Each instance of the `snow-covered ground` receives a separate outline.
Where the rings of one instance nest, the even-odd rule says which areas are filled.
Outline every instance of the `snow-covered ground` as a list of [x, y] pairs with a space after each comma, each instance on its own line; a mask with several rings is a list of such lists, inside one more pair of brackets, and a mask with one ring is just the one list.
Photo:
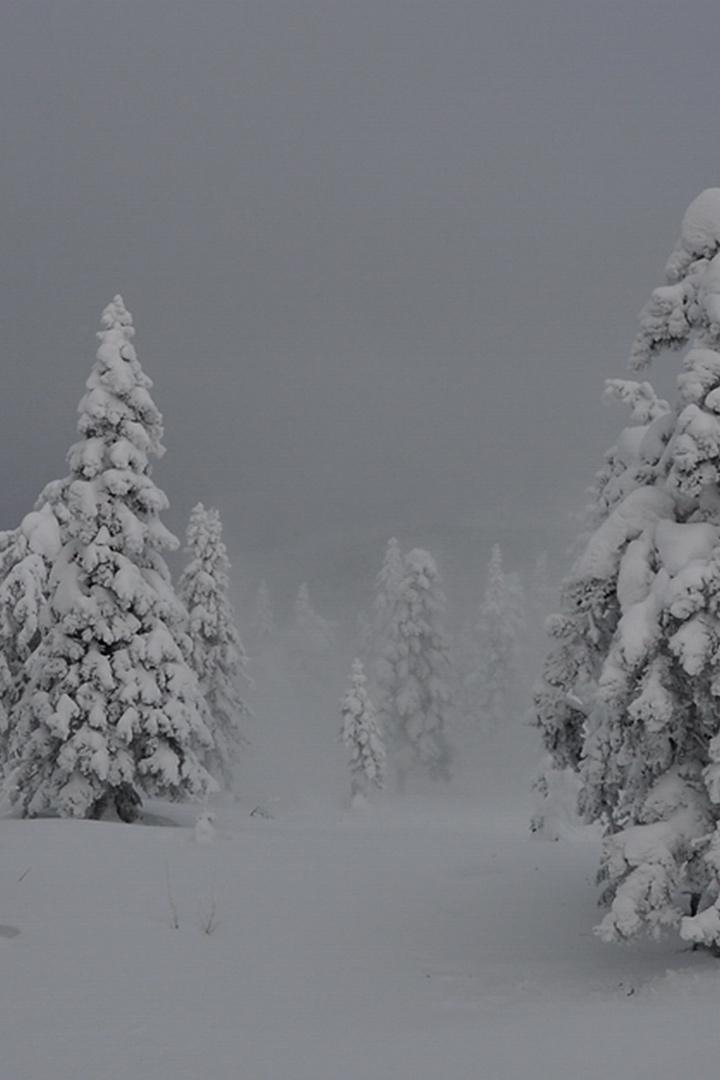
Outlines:
[[0, 1077], [4, 1080], [469, 1080], [667, 1080], [682, 1075], [706, 1078], [717, 1073], [719, 962], [674, 942], [610, 947], [594, 937], [596, 841], [577, 835], [552, 844], [530, 838], [524, 817], [413, 802], [358, 814], [249, 816], [249, 806], [224, 804], [218, 807], [214, 840], [196, 836], [191, 810], [171, 810], [179, 827], [52, 820], [0, 820]]

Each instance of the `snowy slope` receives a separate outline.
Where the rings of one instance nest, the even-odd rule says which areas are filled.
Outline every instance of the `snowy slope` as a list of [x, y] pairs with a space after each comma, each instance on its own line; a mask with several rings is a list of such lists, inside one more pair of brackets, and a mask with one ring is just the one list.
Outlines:
[[[0, 1077], [4, 1080], [433, 1080], [664, 1080], [679, 1075], [712, 1076], [716, 1071], [719, 965], [705, 954], [682, 951], [675, 945], [604, 946], [591, 932], [598, 918], [592, 876], [599, 857], [594, 842], [579, 837], [554, 844], [529, 839], [524, 821], [477, 812], [389, 807], [362, 816], [249, 818], [247, 806], [219, 806], [214, 843], [198, 843], [188, 811], [174, 812], [181, 828], [72, 821], [0, 821]], [[218, 927], [205, 932], [214, 905]]]

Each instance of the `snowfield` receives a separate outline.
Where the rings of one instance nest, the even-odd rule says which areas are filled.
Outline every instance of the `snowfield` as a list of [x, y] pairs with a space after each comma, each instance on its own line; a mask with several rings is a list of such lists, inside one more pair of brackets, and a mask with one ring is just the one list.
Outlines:
[[413, 802], [357, 814], [250, 817], [250, 807], [225, 802], [217, 807], [215, 830], [195, 830], [193, 809], [154, 807], [177, 823], [139, 826], [66, 820], [0, 820], [0, 1077], [4, 1080], [445, 1080], [662, 1080], [684, 1075], [706, 1078], [717, 1073], [720, 964], [705, 953], [688, 951], [676, 941], [606, 946], [592, 932], [598, 919], [593, 878], [598, 861], [597, 842], [580, 834], [552, 843], [530, 838], [524, 818]]

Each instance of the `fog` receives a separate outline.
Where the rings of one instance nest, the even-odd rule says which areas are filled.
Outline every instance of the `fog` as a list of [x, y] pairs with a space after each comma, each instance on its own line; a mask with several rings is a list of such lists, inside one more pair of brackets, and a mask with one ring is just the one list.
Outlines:
[[4, 468], [3, 525], [15, 526], [46, 481], [62, 473], [83, 383], [93, 360], [98, 313], [114, 292], [121, 291], [136, 320], [138, 352], [165, 416], [168, 453], [155, 474], [171, 499], [170, 526], [181, 532], [190, 507], [200, 498], [220, 506], [236, 571], [235, 596], [242, 607], [264, 574], [284, 609], [304, 578], [330, 613], [349, 622], [366, 597], [388, 535], [431, 548], [440, 558], [451, 600], [479, 595], [490, 544], [500, 540], [511, 565], [525, 569], [546, 548], [561, 573], [584, 490], [619, 419], [599, 405], [603, 378], [622, 373], [637, 311], [659, 277], [685, 205], [701, 188], [717, 182], [716, 77], [717, 6], [709, 1], [607, 3], [396, 0], [287, 0], [118, 2], [27, 0], [4, 7], [0, 47], [3, 234], [0, 299], [4, 379], [0, 415]]

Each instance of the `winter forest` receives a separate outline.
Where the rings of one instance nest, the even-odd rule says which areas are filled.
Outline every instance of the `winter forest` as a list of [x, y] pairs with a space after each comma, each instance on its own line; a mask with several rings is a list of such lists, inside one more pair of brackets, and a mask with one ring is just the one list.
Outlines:
[[[505, 572], [500, 545], [492, 547], [481, 601], [451, 639], [440, 573], [432, 554], [419, 548], [404, 553], [397, 539], [389, 539], [366, 611], [359, 611], [349, 632], [315, 610], [307, 583], [300, 583], [289, 617], [277, 624], [268, 582], [260, 580], [242, 635], [251, 643], [252, 659], [248, 659], [231, 599], [231, 573], [219, 510], [196, 503], [186, 527], [185, 566], [175, 584], [163, 553], [180, 545], [161, 519], [169, 500], [152, 479], [152, 459], [163, 456], [163, 422], [133, 343], [136, 327], [119, 294], [103, 310], [96, 358], [78, 407], [78, 440], [67, 453], [68, 476], [49, 483], [17, 528], [1, 534], [2, 745], [5, 794], [23, 816], [139, 819], [145, 799], [194, 800], [206, 805], [214, 793], [241, 794], [243, 773], [252, 784], [252, 733], [285, 693], [285, 710], [302, 720], [311, 708], [323, 710], [339, 679], [335, 667], [347, 652], [356, 654], [340, 714], [352, 806], [383, 790], [389, 764], [400, 792], [413, 776], [450, 781], [455, 727], [459, 743], [493, 746], [517, 692], [520, 655], [531, 646], [533, 625], [518, 572]], [[549, 587], [545, 554], [534, 565], [530, 598], [539, 621]], [[259, 715], [249, 701], [257, 691]]]
[[0, 1080], [626, 1080], [714, 1074], [720, 947], [720, 187], [698, 86], [667, 71], [715, 69], [712, 5], [588, 8], [559, 4], [476, 5], [211, 2], [203, 13], [184, 3], [53, 6], [44, 0], [12, 10], [0, 42], [7, 238], [0, 256], [4, 370], [0, 423], [5, 465], [0, 537]]

